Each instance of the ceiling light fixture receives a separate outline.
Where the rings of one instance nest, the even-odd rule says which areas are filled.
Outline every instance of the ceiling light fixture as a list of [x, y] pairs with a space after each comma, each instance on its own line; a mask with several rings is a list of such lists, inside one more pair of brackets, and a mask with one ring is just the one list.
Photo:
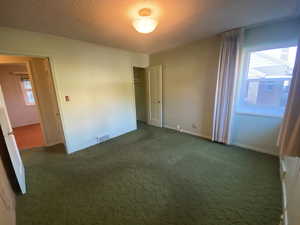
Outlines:
[[147, 8], [142, 8], [144, 9], [139, 10], [139, 18], [135, 19], [132, 23], [134, 28], [139, 32], [142, 33], [150, 33], [154, 31], [157, 25], [157, 21], [155, 19], [151, 18], [151, 9]]

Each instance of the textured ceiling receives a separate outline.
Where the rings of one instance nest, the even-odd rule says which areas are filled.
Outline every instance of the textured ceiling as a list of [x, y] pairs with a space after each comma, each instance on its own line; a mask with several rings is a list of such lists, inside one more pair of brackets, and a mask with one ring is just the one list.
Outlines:
[[[295, 16], [299, 9], [299, 0], [161, 0], [159, 1], [141, 0], [32, 0], [0, 0], [0, 26], [7, 26], [27, 30], [57, 35], [125, 49], [148, 53], [156, 52], [165, 49], [196, 40], [233, 28], [255, 24], [277, 19]], [[136, 32], [131, 25], [132, 18], [136, 16], [139, 9], [146, 6], [153, 9], [154, 15], [159, 20], [159, 24], [156, 30], [150, 34], [141, 34]]]

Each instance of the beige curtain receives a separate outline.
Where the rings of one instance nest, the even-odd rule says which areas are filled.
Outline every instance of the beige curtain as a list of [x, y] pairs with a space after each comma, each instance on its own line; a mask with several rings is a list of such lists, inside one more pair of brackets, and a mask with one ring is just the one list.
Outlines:
[[212, 140], [217, 142], [229, 144], [230, 140], [230, 127], [232, 110], [233, 106], [234, 96], [234, 92], [237, 74], [240, 63], [240, 53], [243, 30], [239, 29], [223, 33], [222, 37], [219, 60], [219, 64], [217, 82], [215, 97], [214, 113], [213, 118], [213, 123]]
[[279, 137], [279, 142], [280, 154], [288, 156], [300, 156], [300, 42], [299, 40], [297, 54], [294, 68], [293, 75], [290, 88], [288, 100], [282, 125]]

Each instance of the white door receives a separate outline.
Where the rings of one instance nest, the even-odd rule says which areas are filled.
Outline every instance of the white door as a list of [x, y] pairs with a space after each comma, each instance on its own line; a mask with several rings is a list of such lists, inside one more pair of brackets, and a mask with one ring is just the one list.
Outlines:
[[148, 123], [151, 125], [155, 126], [162, 127], [162, 67], [163, 66], [160, 65], [156, 66], [152, 66], [147, 69], [148, 91]]
[[2, 90], [1, 85], [0, 87], [0, 123], [3, 134], [7, 147], [11, 161], [16, 177], [22, 193], [26, 193], [25, 175], [25, 171], [15, 139], [11, 125], [8, 115], [6, 107]]
[[30, 64], [31, 78], [33, 82], [33, 86], [38, 104], [38, 106], [42, 123], [41, 123], [44, 135], [45, 142], [48, 146], [64, 142], [63, 141], [63, 138], [61, 122], [57, 101], [56, 95], [49, 63], [48, 59], [44, 58], [34, 58], [30, 60]]

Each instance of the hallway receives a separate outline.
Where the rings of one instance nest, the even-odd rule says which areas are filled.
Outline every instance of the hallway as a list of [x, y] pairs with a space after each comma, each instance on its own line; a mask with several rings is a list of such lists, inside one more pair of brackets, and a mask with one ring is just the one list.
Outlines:
[[39, 123], [36, 124], [35, 124], [19, 127], [13, 128], [13, 129], [18, 147], [21, 150], [44, 146], [43, 134], [42, 133], [41, 127]]

